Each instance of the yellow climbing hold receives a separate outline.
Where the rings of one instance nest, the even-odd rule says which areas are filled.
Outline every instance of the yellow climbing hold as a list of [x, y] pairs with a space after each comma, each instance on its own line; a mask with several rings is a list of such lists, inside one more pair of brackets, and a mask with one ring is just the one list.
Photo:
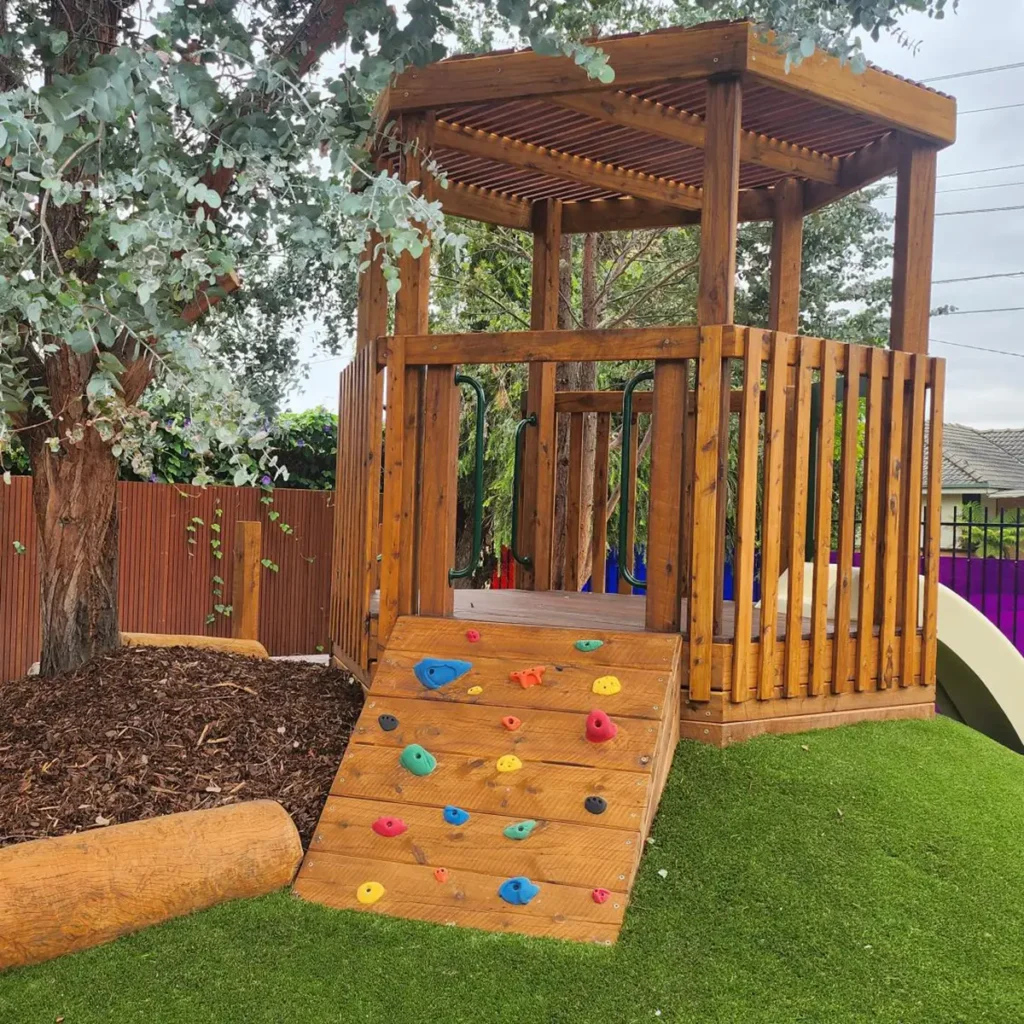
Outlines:
[[385, 889], [381, 883], [374, 881], [369, 881], [361, 884], [356, 891], [356, 897], [359, 903], [366, 905], [370, 905], [378, 901], [385, 894]]
[[616, 694], [620, 692], [622, 687], [619, 678], [609, 675], [597, 678], [592, 685], [592, 692], [599, 695], [608, 696]]
[[496, 763], [497, 770], [500, 772], [510, 772], [520, 770], [523, 766], [521, 761], [516, 755], [508, 754], [499, 758]]
[[480, 695], [483, 691], [483, 687], [478, 685], [473, 685], [466, 690], [469, 695]]

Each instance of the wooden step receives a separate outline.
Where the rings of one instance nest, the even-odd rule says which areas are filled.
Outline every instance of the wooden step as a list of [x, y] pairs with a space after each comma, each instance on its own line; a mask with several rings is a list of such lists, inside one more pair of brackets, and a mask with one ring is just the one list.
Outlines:
[[[661, 634], [588, 632], [410, 617], [398, 620], [338, 773], [294, 889], [300, 896], [332, 906], [493, 930], [601, 942], [615, 940], [678, 736], [681, 640]], [[470, 672], [437, 691], [428, 690], [415, 678], [413, 667], [424, 657], [455, 658], [473, 663]], [[523, 875], [541, 888], [526, 906], [509, 906], [497, 894], [502, 882]], [[418, 777], [399, 765], [403, 748], [417, 742], [438, 759], [434, 772]], [[616, 737], [601, 744], [585, 737], [586, 715], [599, 707], [619, 726]], [[538, 665], [545, 666], [542, 685], [523, 688], [509, 673]], [[407, 828], [398, 836], [380, 837], [370, 826], [379, 818], [400, 818]], [[370, 880], [382, 884], [385, 894], [371, 906], [359, 902], [355, 892]], [[610, 695], [593, 694], [594, 679], [608, 674], [620, 679], [621, 691]], [[528, 838], [514, 841], [503, 834], [506, 827], [526, 819], [536, 823]], [[444, 820], [443, 808], [451, 803], [470, 813], [468, 822], [455, 827]], [[523, 766], [512, 772], [498, 771], [497, 760], [512, 753]], [[582, 637], [604, 641], [597, 650], [583, 653], [573, 646]], [[584, 805], [589, 796], [603, 797], [607, 809], [596, 815]], [[390, 731], [380, 728], [379, 715], [394, 716], [399, 725]], [[522, 721], [512, 732], [500, 721], [511, 714]], [[605, 902], [594, 901], [595, 889], [609, 890]], [[434, 876], [438, 868], [448, 873], [442, 882]]]

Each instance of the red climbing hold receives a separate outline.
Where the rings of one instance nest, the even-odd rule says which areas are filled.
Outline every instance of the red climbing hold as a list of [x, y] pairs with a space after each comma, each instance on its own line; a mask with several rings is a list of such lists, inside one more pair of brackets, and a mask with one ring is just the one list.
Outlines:
[[586, 739], [595, 743], [605, 742], [612, 739], [617, 735], [618, 727], [602, 710], [594, 709], [586, 719]]
[[377, 834], [384, 837], [394, 837], [403, 833], [407, 830], [407, 826], [401, 818], [391, 817], [381, 817], [374, 821], [371, 826], [372, 830]]
[[592, 893], [592, 898], [595, 903], [602, 904], [608, 900], [611, 894], [610, 891], [604, 888], [595, 888]]
[[444, 883], [448, 881], [448, 872], [446, 868], [440, 867], [434, 870], [433, 874], [437, 882]]
[[515, 716], [510, 715], [502, 718], [501, 721], [502, 725], [509, 731], [514, 731], [520, 728], [521, 724], [521, 720]]
[[519, 682], [523, 689], [542, 684], [542, 677], [547, 667], [540, 665], [525, 670], [510, 672], [510, 678], [512, 681]]
[[471, 628], [466, 631], [466, 639], [471, 643], [477, 643], [480, 639], [480, 634], [478, 630]]

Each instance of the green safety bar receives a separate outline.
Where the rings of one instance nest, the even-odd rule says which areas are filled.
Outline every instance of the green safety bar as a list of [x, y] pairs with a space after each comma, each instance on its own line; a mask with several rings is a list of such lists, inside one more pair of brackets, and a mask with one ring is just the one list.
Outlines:
[[627, 565], [627, 523], [630, 497], [626, 482], [629, 478], [630, 470], [630, 448], [632, 425], [633, 392], [640, 383], [653, 380], [654, 372], [650, 370], [636, 374], [627, 384], [623, 393], [623, 419], [621, 445], [621, 461], [619, 515], [619, 546], [618, 569], [619, 574], [631, 587], [646, 589], [646, 583], [634, 577]]
[[487, 399], [481, 383], [476, 378], [456, 372], [454, 379], [455, 385], [468, 385], [473, 388], [476, 396], [476, 410], [474, 468], [473, 548], [470, 560], [467, 565], [461, 568], [451, 568], [448, 573], [449, 582], [471, 576], [476, 569], [480, 561], [482, 545], [484, 483], [484, 440]]
[[529, 569], [533, 566], [531, 556], [520, 554], [518, 548], [520, 479], [521, 469], [521, 438], [527, 426], [537, 426], [537, 414], [530, 414], [517, 424], [514, 441], [514, 459], [512, 489], [512, 499], [511, 550], [514, 560], [523, 567]]

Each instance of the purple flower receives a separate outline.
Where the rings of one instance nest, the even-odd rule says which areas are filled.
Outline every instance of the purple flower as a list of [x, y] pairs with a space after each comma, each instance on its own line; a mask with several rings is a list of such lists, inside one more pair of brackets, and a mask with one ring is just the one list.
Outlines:
[[270, 487], [272, 483], [271, 477], [265, 474], [261, 479], [261, 485], [265, 487]]
[[158, 482], [158, 478], [156, 474], [152, 472], [149, 478], [149, 482], [154, 483]]
[[297, 447], [304, 447], [305, 445], [305, 441], [303, 438], [299, 438], [296, 443]]

